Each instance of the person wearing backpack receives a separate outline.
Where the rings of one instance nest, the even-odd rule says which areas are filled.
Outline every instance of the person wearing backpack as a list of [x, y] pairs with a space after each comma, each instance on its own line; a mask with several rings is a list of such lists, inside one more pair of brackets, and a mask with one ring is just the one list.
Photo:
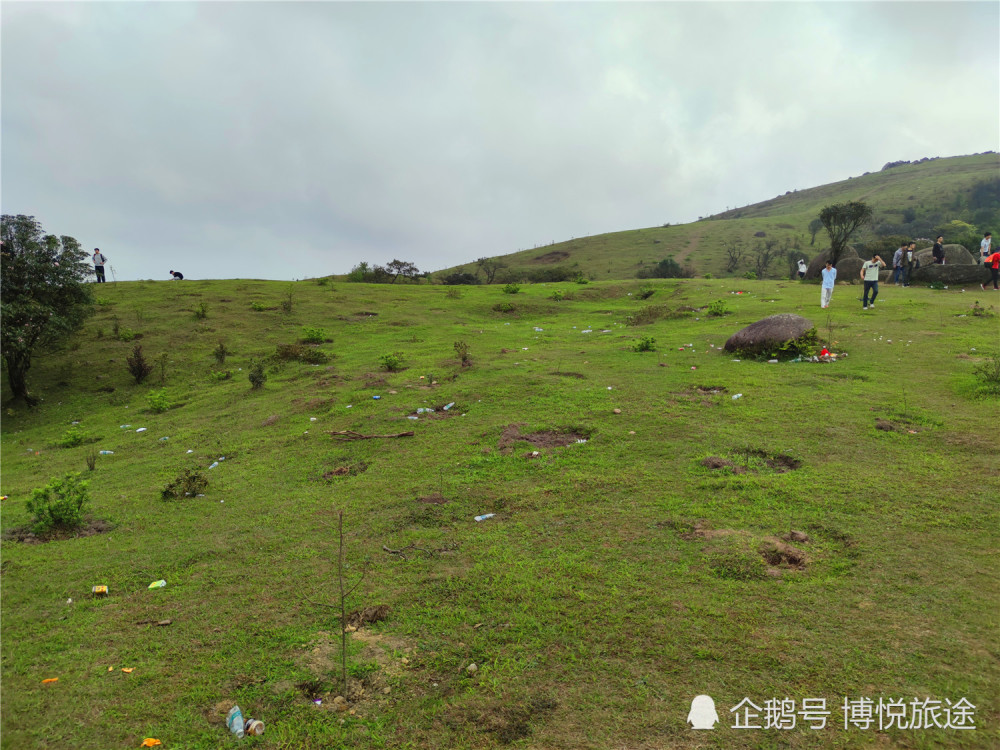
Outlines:
[[94, 265], [96, 279], [96, 283], [106, 283], [104, 267], [107, 259], [100, 251], [98, 248], [95, 248], [92, 258]]

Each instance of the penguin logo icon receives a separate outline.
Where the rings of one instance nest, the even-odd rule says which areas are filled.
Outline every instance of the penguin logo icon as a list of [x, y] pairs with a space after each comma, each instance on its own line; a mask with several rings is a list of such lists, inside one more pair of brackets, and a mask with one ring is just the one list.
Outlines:
[[698, 695], [692, 701], [690, 710], [686, 721], [691, 724], [693, 729], [714, 729], [714, 724], [720, 720], [715, 707], [714, 701], [709, 695]]

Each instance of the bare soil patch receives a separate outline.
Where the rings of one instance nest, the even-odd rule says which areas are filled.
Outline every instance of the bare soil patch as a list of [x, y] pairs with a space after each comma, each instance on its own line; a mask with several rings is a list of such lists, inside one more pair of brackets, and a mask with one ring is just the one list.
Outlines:
[[562, 447], [580, 442], [589, 439], [589, 435], [581, 432], [570, 430], [547, 430], [530, 433], [521, 433], [522, 423], [508, 425], [503, 431], [500, 437], [498, 447], [501, 452], [508, 453], [517, 442], [527, 442], [540, 449]]
[[713, 470], [726, 469], [735, 474], [741, 474], [748, 473], [755, 474], [760, 472], [761, 464], [766, 468], [776, 473], [785, 473], [802, 467], [801, 461], [791, 456], [784, 454], [770, 454], [758, 449], [741, 449], [733, 451], [734, 459], [712, 456], [703, 459], [699, 464]]
[[364, 472], [368, 467], [367, 462], [359, 462], [355, 464], [340, 466], [326, 471], [322, 474], [322, 478], [328, 481], [338, 477], [351, 476], [357, 475]]
[[357, 610], [348, 615], [347, 622], [349, 626], [359, 629], [368, 624], [379, 622], [388, 618], [391, 608], [387, 605], [366, 606], [362, 610]]
[[15, 541], [30, 544], [39, 544], [54, 541], [76, 538], [88, 537], [108, 532], [114, 529], [114, 525], [104, 519], [88, 519], [83, 526], [73, 530], [55, 529], [48, 533], [39, 535], [33, 532], [28, 525], [9, 529], [2, 534], [3, 541]]
[[727, 468], [735, 474], [742, 474], [747, 472], [746, 468], [738, 465], [730, 460], [715, 456], [711, 456], [702, 460], [699, 464], [713, 470]]
[[261, 426], [264, 427], [271, 426], [277, 423], [280, 419], [280, 415], [272, 415], [262, 421]]
[[552, 251], [536, 257], [534, 261], [542, 263], [557, 263], [570, 257], [569, 253], [565, 251]]
[[550, 374], [558, 376], [579, 379], [585, 379], [588, 377], [585, 375], [580, 373], [574, 372], [555, 371], [550, 373]]
[[438, 505], [446, 504], [448, 501], [444, 496], [439, 493], [433, 493], [430, 495], [416, 498], [418, 503]]

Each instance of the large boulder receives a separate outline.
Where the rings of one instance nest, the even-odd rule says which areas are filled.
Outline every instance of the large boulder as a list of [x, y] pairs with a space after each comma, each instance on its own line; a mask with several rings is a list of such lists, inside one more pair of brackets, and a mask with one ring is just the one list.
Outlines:
[[[963, 245], [955, 244], [947, 244], [943, 246], [945, 254], [945, 265], [975, 265], [975, 261], [972, 255]], [[920, 262], [921, 267], [933, 265], [933, 256], [932, 247], [916, 251], [915, 256]]]
[[953, 264], [947, 262], [943, 265], [932, 264], [928, 265], [922, 264], [920, 268], [913, 270], [911, 282], [925, 283], [940, 282], [947, 286], [974, 285], [985, 284], [992, 278], [988, 269], [981, 265], [973, 264]]
[[[824, 250], [813, 259], [808, 266], [807, 272], [804, 278], [806, 280], [813, 280], [821, 278], [821, 271], [825, 266], [826, 261], [830, 256], [830, 248]], [[843, 280], [844, 273], [841, 269], [841, 263], [852, 258], [858, 258], [858, 253], [853, 247], [848, 246], [837, 265], [835, 266], [838, 270], [838, 280]], [[860, 269], [860, 263], [857, 268]], [[855, 275], [859, 272], [856, 270]]]
[[787, 341], [798, 338], [813, 328], [812, 322], [802, 316], [786, 313], [767, 317], [744, 328], [732, 335], [725, 343], [725, 350], [731, 352], [738, 351], [750, 355], [766, 352]]

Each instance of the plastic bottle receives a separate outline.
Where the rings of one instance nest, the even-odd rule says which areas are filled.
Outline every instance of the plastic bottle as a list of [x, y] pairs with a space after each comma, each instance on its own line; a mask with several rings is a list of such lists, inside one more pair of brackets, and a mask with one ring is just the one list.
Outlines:
[[227, 714], [226, 723], [231, 733], [237, 736], [241, 740], [245, 734], [244, 722], [241, 710], [238, 705], [234, 705]]
[[99, 451], [100, 456], [101, 455], [113, 455], [114, 453], [113, 451], [107, 450], [103, 450]]
[[496, 515], [492, 513], [477, 516], [473, 517], [476, 522], [480, 522], [495, 516]]
[[212, 469], [213, 469], [217, 467], [219, 465], [219, 461], [215, 461], [207, 468]]

